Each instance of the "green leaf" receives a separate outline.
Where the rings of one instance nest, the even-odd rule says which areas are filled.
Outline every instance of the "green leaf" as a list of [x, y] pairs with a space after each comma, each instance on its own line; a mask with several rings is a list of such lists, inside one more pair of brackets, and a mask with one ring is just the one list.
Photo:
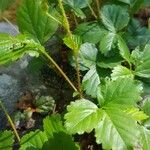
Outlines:
[[43, 114], [47, 114], [51, 111], [53, 110], [55, 101], [54, 100], [52, 97], [48, 96], [42, 96], [40, 97], [36, 97], [36, 100], [34, 101], [34, 105], [36, 108], [36, 112]]
[[58, 114], [54, 115], [48, 116], [43, 120], [43, 125], [44, 131], [46, 134], [48, 138], [52, 138], [54, 134], [54, 133], [65, 132], [65, 128], [64, 128], [61, 120], [61, 116]]
[[132, 71], [133, 70], [130, 70], [127, 68], [123, 66], [119, 66], [119, 65], [115, 67], [114, 68], [112, 71], [111, 78], [112, 80], [116, 80], [118, 78], [129, 78], [134, 79], [134, 75]]
[[129, 105], [136, 105], [136, 101], [137, 102], [142, 99], [141, 98], [140, 96], [142, 91], [142, 87], [141, 84], [135, 82], [133, 79], [129, 78], [118, 78], [114, 81], [107, 81], [105, 85], [101, 86], [101, 96], [102, 94], [101, 101], [100, 99], [102, 105], [105, 105], [109, 103], [113, 103]]
[[121, 56], [127, 61], [128, 61], [129, 64], [131, 61], [129, 48], [127, 46], [125, 42], [120, 35], [119, 37], [118, 35], [118, 47], [120, 51]]
[[63, 0], [63, 2], [73, 8], [84, 8], [88, 6], [88, 4], [89, 4], [93, 1], [91, 0]]
[[126, 109], [125, 107], [124, 113], [125, 112], [129, 115], [135, 120], [137, 121], [141, 121], [149, 118], [150, 117], [146, 115], [143, 111], [139, 111], [139, 109], [134, 107], [131, 107], [130, 109], [129, 105]]
[[138, 46], [144, 46], [150, 39], [150, 32], [147, 28], [142, 26], [139, 20], [136, 19], [132, 19], [129, 24], [127, 29], [126, 36], [126, 40], [128, 44], [132, 49]]
[[121, 110], [118, 106], [114, 105], [110, 105], [104, 108], [106, 109], [103, 112], [103, 116], [102, 120], [98, 125], [95, 130], [96, 135], [96, 139], [97, 143], [102, 143], [103, 148], [106, 149], [118, 150], [122, 149], [125, 150], [129, 148], [130, 146], [132, 147], [136, 146], [139, 137], [139, 133], [136, 122], [127, 114]]
[[67, 46], [71, 49], [74, 50], [74, 53], [77, 54], [82, 43], [81, 37], [77, 35], [73, 35], [72, 38], [67, 36], [67, 38], [66, 36], [63, 40], [66, 45]]
[[21, 139], [20, 146], [20, 150], [25, 150], [29, 148], [30, 150], [30, 148], [33, 149], [40, 150], [43, 146], [43, 144], [47, 141], [48, 141], [47, 137], [45, 133], [39, 130], [37, 130], [33, 132], [32, 130], [29, 134], [24, 135]]
[[140, 53], [140, 61], [138, 63], [140, 64], [136, 64], [136, 68], [135, 71], [136, 75], [141, 77], [150, 78], [150, 44], [147, 44], [144, 49], [143, 52]]
[[92, 66], [94, 67], [91, 67], [89, 71], [87, 72], [83, 78], [82, 83], [82, 85], [84, 89], [85, 90], [87, 95], [89, 95], [94, 98], [96, 98], [97, 94], [97, 90], [99, 85], [100, 85], [100, 79], [96, 69], [96, 66]]
[[100, 51], [103, 53], [105, 53], [111, 50], [114, 43], [114, 41], [116, 36], [117, 35], [111, 32], [106, 32], [105, 36], [104, 36], [100, 42]]
[[149, 117], [150, 115], [150, 99], [147, 98], [143, 100], [142, 109]]
[[[80, 69], [84, 70], [88, 70], [92, 67], [96, 65], [96, 60], [98, 51], [94, 44], [89, 43], [85, 43], [83, 44], [82, 44], [79, 50], [78, 57], [78, 61], [80, 65]], [[73, 64], [74, 66], [76, 65], [74, 64]]]
[[126, 27], [129, 21], [129, 15], [126, 8], [122, 7], [118, 5], [107, 5], [103, 6], [103, 7], [100, 13], [102, 21], [106, 28], [110, 31], [114, 33], [117, 33], [115, 32], [119, 31], [125, 27]]
[[5, 132], [0, 132], [0, 150], [12, 150], [13, 149], [14, 137], [13, 133], [10, 131], [3, 131]]
[[131, 10], [131, 11], [133, 14], [139, 11], [142, 6], [142, 5], [144, 2], [144, 0], [130, 0], [131, 2], [131, 6], [130, 4]]
[[12, 61], [14, 61], [20, 58], [26, 54], [29, 54], [30, 56], [34, 56], [38, 57], [39, 55], [39, 53], [42, 49], [44, 52], [44, 48], [40, 45], [36, 43], [32, 40], [27, 39], [24, 35], [19, 35], [16, 37], [10, 36], [5, 34], [1, 34], [0, 37], [0, 64], [3, 64], [8, 63]]
[[57, 22], [52, 19], [48, 16], [46, 11], [42, 9], [41, 5], [41, 1], [39, 0], [23, 0], [23, 1], [17, 13], [17, 20], [19, 28], [22, 33], [26, 33], [27, 34], [36, 41], [41, 42], [39, 43], [44, 44], [56, 31], [58, 26]]
[[101, 116], [102, 116], [101, 112], [95, 104], [87, 100], [83, 99], [72, 102], [71, 103], [71, 104], [67, 106], [67, 110], [68, 112], [69, 113], [65, 114], [65, 126], [69, 133], [73, 134], [77, 133], [79, 134], [83, 134], [84, 132], [88, 132], [88, 133], [92, 131], [97, 125], [100, 120], [101, 120]]
[[118, 1], [128, 4], [130, 4], [130, 0], [118, 0]]
[[79, 147], [73, 142], [75, 141], [73, 141], [71, 136], [65, 133], [61, 132], [57, 133], [54, 133], [54, 137], [53, 138], [48, 140], [44, 145], [42, 149], [43, 150], [49, 150], [47, 149], [54, 150], [79, 150]]
[[87, 42], [95, 44], [99, 42], [103, 36], [103, 35], [106, 31], [103, 26], [102, 28], [101, 25], [97, 22], [87, 22], [85, 23], [79, 24], [75, 30], [75, 34], [77, 34], [81, 36], [83, 40], [83, 42]]
[[1, 0], [0, 3], [0, 14], [11, 5], [14, 1], [15, 0]]
[[150, 146], [150, 139], [149, 141], [150, 137], [150, 130], [149, 130], [144, 127], [139, 128], [141, 129], [141, 133], [142, 137], [141, 142], [142, 150], [149, 150]]

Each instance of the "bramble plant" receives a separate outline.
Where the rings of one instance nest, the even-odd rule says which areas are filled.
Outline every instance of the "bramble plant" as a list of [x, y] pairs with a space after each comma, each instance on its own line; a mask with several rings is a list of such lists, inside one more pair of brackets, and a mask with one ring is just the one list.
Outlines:
[[[33, 57], [37, 57], [44, 56], [58, 71], [74, 91], [74, 94], [77, 100], [70, 103], [67, 107], [67, 111], [64, 116], [64, 127], [59, 115], [53, 115], [44, 119], [44, 131], [38, 130], [25, 135], [21, 139], [19, 138], [20, 150], [31, 149], [49, 149], [58, 150], [63, 149], [65, 150], [80, 149], [79, 144], [74, 142], [74, 134], [90, 133], [93, 131], [96, 138], [96, 143], [102, 145], [103, 149], [124, 150], [139, 147], [144, 150], [149, 150], [150, 144], [150, 99], [144, 96], [150, 94], [150, 32], [147, 26], [142, 26], [140, 21], [133, 16], [142, 8], [150, 5], [149, 0], [109, 0], [105, 1], [95, 0], [22, 0], [17, 12], [17, 24], [19, 28], [20, 34], [16, 36], [12, 36], [5, 34], [0, 34], [0, 64], [8, 64], [19, 59], [27, 54]], [[62, 45], [70, 50], [68, 62], [76, 71], [76, 81], [68, 77], [47, 51], [44, 44], [54, 36]], [[14, 137], [11, 131], [5, 131], [0, 133], [0, 149], [12, 149]], [[6, 0], [1, 0], [0, 5], [1, 13], [7, 7]], [[8, 148], [5, 148], [1, 142], [5, 142]], [[17, 131], [13, 128], [16, 136], [18, 137]]]

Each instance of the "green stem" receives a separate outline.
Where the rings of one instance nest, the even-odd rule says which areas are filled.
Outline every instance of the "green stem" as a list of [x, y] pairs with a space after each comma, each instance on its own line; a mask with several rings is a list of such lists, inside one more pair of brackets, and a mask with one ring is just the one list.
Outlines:
[[66, 30], [70, 39], [73, 44], [73, 48], [72, 49], [74, 54], [76, 66], [77, 81], [78, 83], [78, 91], [81, 99], [83, 97], [82, 94], [81, 84], [80, 73], [79, 65], [77, 56], [76, 51], [77, 51], [76, 47], [76, 43], [74, 42], [72, 33], [70, 29], [70, 25], [66, 14], [64, 9], [63, 2], [62, 0], [58, 0], [59, 2], [59, 6], [62, 12], [63, 17], [64, 21], [64, 27]]
[[98, 0], [96, 0], [97, 12], [99, 18], [100, 5], [100, 1]]
[[52, 58], [51, 56], [46, 53], [48, 52], [42, 51], [41, 51], [44, 56], [46, 56], [46, 59], [47, 57], [50, 61], [56, 68], [61, 74], [69, 84], [74, 90], [74, 91], [78, 91], [71, 81], [70, 80], [59, 66]]
[[0, 106], [4, 112], [6, 116], [8, 121], [11, 126], [18, 141], [19, 143], [21, 139], [20, 138], [18, 133], [12, 120], [6, 109], [1, 101], [0, 102]]

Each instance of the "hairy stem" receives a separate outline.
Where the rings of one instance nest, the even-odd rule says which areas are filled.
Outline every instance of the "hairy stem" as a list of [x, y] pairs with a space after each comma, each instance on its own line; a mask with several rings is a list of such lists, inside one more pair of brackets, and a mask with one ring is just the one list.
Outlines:
[[1, 101], [0, 102], [0, 106], [4, 112], [6, 116], [8, 121], [11, 126], [16, 137], [18, 141], [19, 142], [20, 142], [20, 138], [18, 133], [12, 120], [6, 109]]
[[72, 33], [70, 29], [70, 25], [68, 20], [67, 17], [67, 16], [64, 9], [63, 2], [62, 0], [59, 0], [59, 6], [62, 12], [63, 17], [64, 21], [64, 28], [65, 28], [70, 39], [73, 44], [73, 48], [72, 49], [74, 54], [76, 67], [77, 80], [78, 84], [78, 91], [81, 99], [82, 97], [82, 90], [81, 85], [80, 72], [78, 60], [78, 57], [76, 53], [78, 51], [76, 47], [76, 43], [74, 42]]
[[96, 0], [97, 12], [99, 18], [100, 5], [100, 1], [98, 0]]
[[42, 51], [42, 53], [45, 57], [46, 55], [46, 59], [47, 57], [50, 61], [56, 68], [61, 74], [69, 84], [74, 90], [74, 91], [78, 91], [74, 85], [63, 71], [59, 66], [53, 59], [50, 55], [46, 54], [48, 53], [44, 51]]
[[96, 14], [90, 4], [88, 2], [88, 6], [92, 14], [97, 21], [98, 18]]

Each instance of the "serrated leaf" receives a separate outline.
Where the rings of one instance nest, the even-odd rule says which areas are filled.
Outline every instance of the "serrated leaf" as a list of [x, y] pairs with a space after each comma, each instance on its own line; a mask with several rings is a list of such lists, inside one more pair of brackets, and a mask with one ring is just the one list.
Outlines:
[[80, 24], [76, 27], [75, 31], [75, 34], [77, 34], [81, 36], [83, 40], [83, 42], [87, 42], [95, 44], [99, 42], [103, 36], [103, 35], [106, 31], [103, 26], [102, 28], [101, 25], [97, 22], [87, 22], [85, 23]]
[[82, 43], [81, 37], [77, 35], [73, 35], [72, 37], [68, 37], [68, 36], [63, 39], [63, 40], [66, 45], [67, 46], [71, 49], [74, 50], [74, 53], [77, 54]]
[[114, 67], [114, 69], [112, 71], [111, 78], [112, 80], [116, 80], [118, 78], [129, 78], [133, 79], [134, 77], [134, 76], [133, 72], [129, 69], [123, 66], [118, 66]]
[[127, 61], [128, 61], [129, 64], [131, 61], [132, 61], [130, 57], [131, 57], [129, 49], [126, 44], [124, 40], [123, 40], [121, 36], [118, 36], [118, 47], [120, 51], [121, 56]]
[[150, 146], [150, 139], [149, 141], [150, 137], [150, 130], [149, 130], [144, 127], [140, 127], [141, 131], [141, 137], [142, 135], [141, 144], [142, 150], [149, 150]]
[[129, 46], [132, 48], [134, 48], [138, 46], [144, 46], [150, 39], [150, 32], [147, 28], [142, 26], [139, 20], [133, 18], [133, 20], [132, 18], [128, 26], [126, 34], [126, 41], [127, 41]]
[[139, 136], [139, 132], [137, 126], [136, 121], [133, 120], [129, 115], [124, 112], [119, 108], [118, 109], [118, 104], [117, 106], [113, 105], [110, 105], [106, 107], [103, 113], [103, 117], [101, 122], [98, 125], [95, 130], [96, 136], [95, 134], [97, 143], [102, 143], [103, 148], [106, 149], [119, 150], [121, 149], [125, 150], [129, 148], [130, 146], [133, 147], [137, 144]]
[[114, 43], [114, 39], [115, 41], [116, 34], [115, 34], [111, 32], [106, 32], [106, 33], [100, 42], [100, 51], [103, 53], [105, 53], [111, 50]]
[[48, 138], [52, 138], [54, 134], [54, 133], [65, 132], [65, 129], [63, 125], [61, 120], [61, 116], [58, 114], [54, 115], [48, 116], [43, 120], [43, 125], [44, 131], [46, 134]]
[[37, 130], [33, 132], [32, 130], [29, 134], [24, 135], [21, 139], [20, 145], [20, 149], [18, 150], [25, 150], [29, 148], [30, 150], [30, 148], [33, 149], [37, 149], [37, 150], [42, 148], [45, 142], [48, 141], [47, 137], [45, 133], [39, 130]]
[[34, 105], [36, 108], [36, 112], [43, 114], [48, 114], [48, 112], [52, 111], [54, 107], [54, 104], [55, 102], [53, 98], [49, 96], [43, 96], [36, 98], [36, 100], [34, 101]]
[[14, 137], [14, 133], [13, 135], [12, 131], [3, 131], [5, 132], [0, 132], [0, 150], [12, 150], [13, 149]]
[[36, 41], [41, 43], [42, 44], [43, 44], [54, 34], [57, 29], [58, 25], [57, 22], [50, 18], [47, 14], [46, 10], [43, 10], [41, 5], [41, 1], [39, 0], [23, 0], [19, 9], [17, 13], [17, 20], [19, 28], [22, 33], [26, 33], [27, 34], [31, 37]]
[[[83, 44], [82, 44], [79, 50], [78, 57], [78, 61], [80, 65], [80, 69], [85, 70], [89, 70], [92, 66], [96, 65], [96, 59], [98, 51], [94, 44], [89, 43], [85, 43]], [[76, 65], [74, 64], [73, 64], [74, 66]]]
[[4, 34], [1, 34], [0, 37], [0, 64], [3, 64], [8, 63], [12, 61], [14, 61], [20, 58], [26, 54], [29, 54], [30, 56], [34, 56], [38, 57], [39, 56], [39, 52], [45, 49], [42, 46], [37, 43], [36, 43], [32, 40], [27, 39], [24, 35], [19, 35], [15, 37]]
[[142, 87], [141, 84], [135, 82], [133, 79], [129, 78], [118, 78], [114, 81], [107, 81], [105, 85], [103, 86], [101, 86], [101, 92], [102, 96], [101, 100], [102, 104], [100, 105], [105, 105], [109, 103], [113, 103], [129, 105], [136, 105], [136, 101], [137, 102], [142, 99], [141, 98], [140, 96], [142, 91]]
[[87, 95], [89, 95], [94, 98], [96, 98], [97, 94], [97, 90], [99, 85], [100, 85], [100, 79], [96, 69], [96, 66], [92, 66], [94, 67], [91, 67], [89, 71], [87, 72], [83, 78], [82, 83], [82, 85], [84, 89], [85, 90]]
[[136, 65], [135, 71], [136, 75], [141, 77], [150, 78], [150, 44], [147, 44], [144, 49], [142, 53], [141, 51], [141, 54], [139, 64]]
[[54, 137], [53, 138], [48, 140], [44, 145], [42, 149], [43, 150], [49, 150], [47, 149], [54, 150], [79, 150], [79, 147], [73, 142], [75, 141], [73, 141], [71, 136], [63, 132], [58, 132], [60, 133], [54, 133]]
[[150, 117], [146, 115], [143, 111], [139, 111], [139, 109], [134, 107], [130, 107], [132, 108], [128, 107], [123, 111], [125, 112], [129, 115], [135, 120], [137, 121], [141, 121], [146, 119]]
[[102, 21], [106, 28], [110, 31], [114, 33], [115, 33], [120, 30], [127, 26], [127, 25], [129, 21], [129, 15], [126, 8], [124, 8], [118, 5], [104, 5], [106, 6], [102, 6], [104, 7], [102, 8], [100, 13]]
[[83, 99], [72, 102], [71, 102], [71, 103], [67, 108], [68, 113], [66, 114], [65, 115], [65, 126], [69, 133], [75, 134], [76, 133], [83, 134], [81, 133], [88, 132], [88, 133], [90, 132], [96, 127], [98, 123], [101, 119], [102, 114], [101, 113], [101, 112], [95, 104], [87, 100]]

